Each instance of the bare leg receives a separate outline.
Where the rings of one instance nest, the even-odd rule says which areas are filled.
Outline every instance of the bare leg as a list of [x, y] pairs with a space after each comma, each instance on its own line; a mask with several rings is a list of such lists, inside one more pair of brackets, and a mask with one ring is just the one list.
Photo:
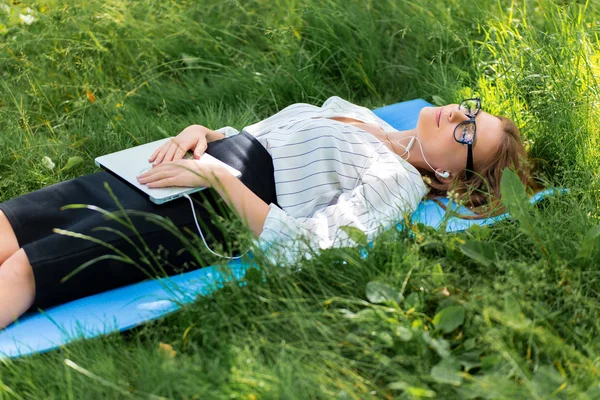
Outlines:
[[3, 212], [0, 209], [0, 265], [16, 252], [19, 250], [19, 247], [17, 239], [13, 229], [9, 221]]
[[20, 249], [11, 256], [0, 267], [0, 330], [8, 325], [30, 308], [33, 303], [35, 295], [35, 284], [33, 272], [27, 256], [24, 250]]

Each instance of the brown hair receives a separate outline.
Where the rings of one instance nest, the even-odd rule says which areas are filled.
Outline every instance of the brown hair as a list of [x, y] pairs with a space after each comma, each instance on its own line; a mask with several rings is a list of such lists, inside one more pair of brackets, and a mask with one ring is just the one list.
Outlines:
[[512, 120], [498, 115], [505, 135], [496, 153], [490, 158], [475, 166], [475, 173], [468, 179], [461, 173], [448, 183], [441, 182], [433, 172], [420, 169], [421, 175], [430, 178], [425, 180], [431, 188], [427, 198], [450, 197], [455, 200], [463, 201], [466, 206], [481, 216], [495, 215], [504, 212], [501, 203], [500, 183], [503, 169], [509, 167], [515, 171], [524, 185], [531, 191], [538, 189], [531, 176], [531, 169], [523, 142], [518, 128]]

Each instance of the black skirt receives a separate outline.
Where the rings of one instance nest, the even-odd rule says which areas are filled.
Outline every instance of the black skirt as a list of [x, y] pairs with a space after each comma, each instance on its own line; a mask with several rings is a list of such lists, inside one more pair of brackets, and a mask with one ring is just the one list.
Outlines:
[[[152, 203], [146, 194], [107, 172], [99, 172], [49, 186], [0, 204], [0, 209], [5, 213], [15, 232], [19, 245], [27, 254], [34, 273], [36, 289], [35, 300], [32, 309], [45, 308], [143, 280], [156, 275], [171, 275], [206, 266], [211, 259], [198, 236], [189, 200], [182, 198], [160, 205]], [[276, 198], [272, 160], [269, 154], [256, 138], [244, 131], [237, 135], [210, 143], [207, 152], [242, 172], [240, 180], [266, 203], [276, 203]], [[189, 196], [194, 200], [197, 217], [210, 246], [220, 242], [235, 255], [240, 249], [231, 248], [236, 232], [224, 231], [222, 221], [234, 215], [214, 190], [207, 189]], [[59, 210], [67, 204], [88, 204], [110, 212], [118, 212], [120, 208], [104, 186], [106, 182], [127, 214], [119, 216], [132, 222], [134, 228], [128, 227], [96, 210], [88, 208]], [[155, 214], [169, 219], [177, 229], [167, 229], [139, 212]], [[94, 238], [90, 240], [52, 232], [54, 227]], [[99, 257], [97, 261], [74, 273], [82, 264]], [[119, 257], [131, 260], [125, 263]]]

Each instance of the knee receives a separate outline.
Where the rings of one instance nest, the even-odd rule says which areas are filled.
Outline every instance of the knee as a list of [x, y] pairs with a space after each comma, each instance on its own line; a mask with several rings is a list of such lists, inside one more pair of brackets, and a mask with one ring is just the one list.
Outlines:
[[35, 298], [35, 285], [33, 272], [27, 256], [22, 248], [4, 262], [0, 268], [0, 331], [19, 317], [29, 309], [33, 303]]
[[2, 244], [0, 247], [0, 265], [19, 249], [19, 244], [16, 237], [15, 233], [10, 222], [2, 210], [0, 210], [0, 236], [2, 239]]
[[0, 275], [4, 279], [14, 279], [23, 282], [30, 282], [33, 284], [34, 278], [33, 271], [27, 255], [24, 250], [21, 248], [8, 258], [2, 265]]

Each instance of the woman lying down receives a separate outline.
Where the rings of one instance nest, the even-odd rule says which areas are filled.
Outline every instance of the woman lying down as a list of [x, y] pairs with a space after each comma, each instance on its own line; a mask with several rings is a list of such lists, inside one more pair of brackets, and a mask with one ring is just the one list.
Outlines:
[[[214, 131], [200, 125], [189, 126], [172, 140], [159, 147], [150, 158], [154, 168], [138, 177], [138, 182], [151, 188], [175, 186], [195, 187], [201, 185], [213, 188], [192, 195], [197, 221], [190, 211], [188, 199], [182, 198], [157, 206], [143, 192], [103, 171], [49, 186], [0, 204], [0, 330], [27, 311], [41, 309], [146, 279], [147, 271], [113, 257], [105, 257], [110, 251], [100, 243], [53, 232], [57, 228], [92, 236], [110, 245], [114, 254], [121, 254], [143, 265], [145, 260], [135, 249], [136, 233], [88, 208], [59, 210], [67, 204], [91, 204], [111, 212], [119, 210], [103, 184], [107, 182], [125, 209], [154, 213], [168, 218], [182, 231], [196, 231], [196, 221], [212, 236], [214, 244], [226, 237], [216, 226], [210, 205], [225, 204], [246, 223], [267, 255], [287, 259], [290, 263], [308, 250], [353, 244], [341, 226], [360, 228], [371, 242], [381, 230], [396, 223], [405, 215], [410, 215], [424, 196], [445, 196], [450, 189], [465, 199], [468, 206], [477, 208], [498, 200], [501, 172], [507, 166], [515, 168], [525, 184], [529, 182], [525, 150], [517, 127], [511, 120], [484, 112], [479, 99], [468, 99], [456, 104], [421, 109], [415, 129], [398, 131], [367, 109], [333, 96], [320, 107], [302, 103], [290, 105], [273, 116], [238, 131], [229, 127]], [[170, 275], [180, 272], [182, 267], [198, 268], [190, 251], [183, 249], [179, 238], [133, 212], [129, 217], [151, 251], [161, 250], [164, 272]], [[244, 174], [238, 179], [223, 168], [182, 158], [189, 149], [198, 159], [206, 149], [218, 146], [221, 153], [244, 164]], [[103, 256], [100, 260], [73, 274], [84, 263]], [[100, 225], [115, 229], [92, 230]]]

